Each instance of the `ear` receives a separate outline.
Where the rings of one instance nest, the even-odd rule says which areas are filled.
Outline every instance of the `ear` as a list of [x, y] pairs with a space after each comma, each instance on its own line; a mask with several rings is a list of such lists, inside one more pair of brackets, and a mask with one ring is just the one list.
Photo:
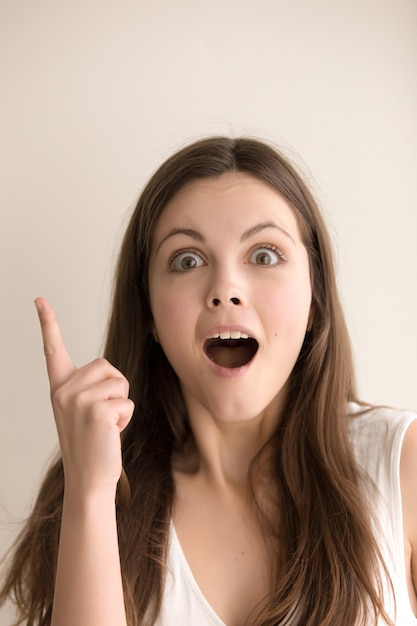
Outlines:
[[151, 332], [156, 343], [160, 343], [156, 328], [154, 322], [152, 322]]
[[306, 332], [310, 332], [311, 331], [314, 324], [314, 316], [313, 307], [311, 306], [307, 325]]

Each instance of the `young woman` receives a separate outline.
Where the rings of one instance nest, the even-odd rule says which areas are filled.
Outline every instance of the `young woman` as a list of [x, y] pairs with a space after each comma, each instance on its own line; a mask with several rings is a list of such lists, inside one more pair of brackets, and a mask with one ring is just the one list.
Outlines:
[[417, 423], [415, 414], [361, 405], [356, 398], [348, 336], [337, 293], [328, 235], [314, 200], [300, 176], [278, 152], [256, 140], [217, 138], [204, 139], [180, 151], [161, 166], [143, 191], [126, 233], [118, 265], [105, 357], [76, 370], [65, 349], [52, 308], [43, 298], [37, 301], [62, 457], [49, 469], [31, 517], [17, 542], [2, 590], [2, 599], [12, 595], [19, 609], [17, 623], [60, 626], [213, 625], [354, 626], [376, 624], [417, 625]]

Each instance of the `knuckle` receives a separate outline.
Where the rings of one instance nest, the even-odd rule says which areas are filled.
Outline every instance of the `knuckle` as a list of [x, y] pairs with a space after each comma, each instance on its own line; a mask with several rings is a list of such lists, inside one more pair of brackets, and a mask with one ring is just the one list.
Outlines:
[[127, 397], [129, 393], [129, 384], [126, 378], [121, 376], [120, 375], [118, 382], [121, 389], [121, 394], [123, 397]]
[[62, 387], [59, 387], [56, 389], [51, 390], [51, 401], [54, 407], [56, 407], [61, 410], [65, 407], [66, 403], [66, 395], [64, 392]]
[[98, 358], [94, 359], [93, 364], [94, 364], [98, 367], [102, 368], [107, 367], [109, 366], [109, 362], [103, 357], [96, 357]]
[[75, 409], [79, 410], [79, 411], [83, 410], [87, 405], [88, 407], [88, 394], [87, 390], [84, 389], [79, 391], [78, 392], [74, 397], [73, 401]]

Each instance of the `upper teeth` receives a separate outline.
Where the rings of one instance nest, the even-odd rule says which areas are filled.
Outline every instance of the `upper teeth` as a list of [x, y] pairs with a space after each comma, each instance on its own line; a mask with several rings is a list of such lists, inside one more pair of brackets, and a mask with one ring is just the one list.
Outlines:
[[248, 339], [249, 337], [248, 335], [239, 331], [224, 331], [222, 332], [213, 334], [210, 338], [211, 339], [218, 339], [216, 338], [225, 339]]

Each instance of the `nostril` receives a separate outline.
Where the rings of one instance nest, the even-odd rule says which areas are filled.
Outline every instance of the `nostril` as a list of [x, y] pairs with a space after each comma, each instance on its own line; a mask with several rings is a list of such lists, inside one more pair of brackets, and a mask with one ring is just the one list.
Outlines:
[[[230, 302], [235, 305], [240, 305], [241, 303], [240, 299], [236, 297], [233, 297], [229, 299], [229, 303]], [[219, 306], [221, 304], [221, 300], [218, 298], [212, 298], [212, 305], [215, 307]]]

